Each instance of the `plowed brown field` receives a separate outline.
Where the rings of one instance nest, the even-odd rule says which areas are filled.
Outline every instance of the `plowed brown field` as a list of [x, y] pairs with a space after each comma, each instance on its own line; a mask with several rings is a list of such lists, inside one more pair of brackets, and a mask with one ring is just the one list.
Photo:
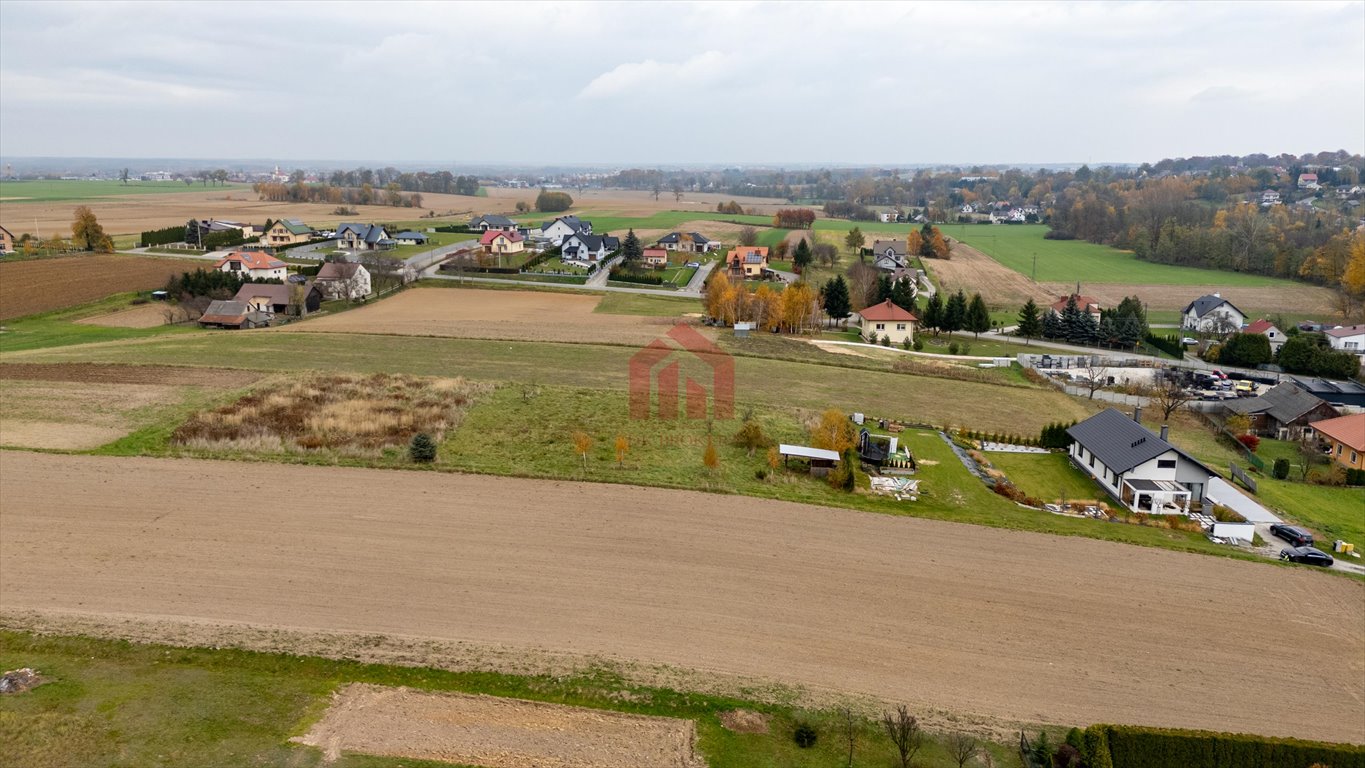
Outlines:
[[97, 300], [118, 292], [163, 288], [170, 276], [212, 264], [206, 261], [132, 256], [116, 254], [95, 254], [82, 256], [0, 263], [0, 321], [73, 306]]
[[[212, 622], [319, 632], [338, 631], [461, 641], [529, 652], [551, 649], [587, 657], [631, 660], [860, 694], [1000, 721], [1138, 723], [1365, 742], [1365, 584], [1319, 572], [1102, 542], [711, 494], [634, 487], [350, 468], [0, 452], [0, 603], [7, 615], [82, 614], [176, 625]], [[233, 642], [227, 627], [215, 642]]]

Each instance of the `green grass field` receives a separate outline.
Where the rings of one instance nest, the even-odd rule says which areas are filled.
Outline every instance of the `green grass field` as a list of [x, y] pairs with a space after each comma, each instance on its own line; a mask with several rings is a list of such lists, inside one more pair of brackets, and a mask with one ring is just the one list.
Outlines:
[[136, 293], [120, 293], [96, 302], [62, 310], [6, 321], [0, 337], [0, 353], [131, 339], [202, 332], [196, 324], [167, 325], [145, 329], [110, 327], [77, 323], [73, 321], [130, 308]]
[[1011, 269], [1026, 276], [1033, 276], [1033, 256], [1037, 255], [1037, 281], [1186, 285], [1209, 284], [1244, 287], [1261, 287], [1293, 284], [1288, 281], [1248, 274], [1173, 266], [1142, 261], [1129, 252], [1080, 240], [1046, 240], [1047, 225], [980, 225], [946, 224], [939, 226], [944, 234], [974, 247]]
[[1103, 492], [1092, 480], [1073, 467], [1064, 453], [1036, 454], [989, 452], [984, 454], [991, 463], [1008, 477], [1011, 482], [1027, 494], [1048, 503], [1056, 502], [1064, 496], [1068, 501], [1105, 499]]
[[[0, 663], [6, 669], [32, 666], [52, 681], [27, 693], [0, 698], [0, 739], [7, 764], [30, 768], [142, 766], [153, 767], [257, 765], [350, 768], [460, 768], [451, 764], [343, 753], [334, 763], [325, 761], [321, 750], [288, 742], [322, 716], [332, 691], [351, 682], [507, 697], [622, 712], [695, 720], [699, 750], [712, 768], [807, 767], [842, 765], [848, 743], [839, 739], [836, 711], [802, 710], [756, 701], [637, 685], [606, 665], [557, 676], [520, 676], [488, 672], [455, 672], [420, 666], [391, 666], [306, 656], [225, 649], [188, 648], [74, 637], [43, 636], [7, 631], [0, 633]], [[856, 768], [883, 768], [893, 759], [894, 749], [876, 721], [858, 718]], [[739, 707], [771, 716], [769, 734], [736, 734], [721, 726], [719, 714]], [[953, 764], [935, 733], [920, 756], [922, 768], [947, 768]], [[813, 749], [799, 749], [790, 737], [798, 721], [812, 724], [821, 736]], [[1020, 765], [1017, 753], [1004, 744], [989, 744], [994, 765], [1009, 768]]]
[[[157, 182], [145, 182], [131, 181], [126, 185], [119, 181], [51, 180], [18, 181], [5, 180], [0, 182], [0, 199], [9, 202], [32, 201], [36, 202], [77, 201], [97, 198], [135, 194], [180, 193], [197, 191], [210, 188], [198, 183], [187, 185], [179, 181]], [[247, 188], [246, 184], [212, 185], [212, 189], [230, 190]]]
[[658, 317], [675, 317], [690, 313], [700, 312], [703, 308], [700, 300], [687, 298], [631, 293], [609, 292], [604, 295], [594, 310], [599, 313]]

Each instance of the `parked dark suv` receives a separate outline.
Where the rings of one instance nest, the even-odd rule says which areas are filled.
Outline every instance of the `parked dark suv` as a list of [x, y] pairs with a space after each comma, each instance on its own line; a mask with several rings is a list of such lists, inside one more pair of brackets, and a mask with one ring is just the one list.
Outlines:
[[1287, 548], [1280, 553], [1280, 559], [1300, 563], [1328, 567], [1334, 565], [1334, 559], [1329, 555], [1315, 548], [1308, 546], [1303, 547]]
[[1295, 547], [1311, 547], [1314, 542], [1312, 534], [1298, 527], [1282, 524], [1274, 524], [1269, 527], [1272, 534], [1290, 543]]

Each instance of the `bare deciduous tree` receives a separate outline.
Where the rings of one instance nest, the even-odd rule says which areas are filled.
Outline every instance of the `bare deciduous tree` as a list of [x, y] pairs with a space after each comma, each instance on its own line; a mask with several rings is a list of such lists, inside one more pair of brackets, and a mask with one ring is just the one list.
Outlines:
[[948, 736], [946, 744], [950, 758], [955, 761], [959, 768], [965, 768], [966, 764], [983, 751], [978, 741], [972, 736], [962, 733], [954, 732]]
[[737, 238], [739, 245], [746, 246], [752, 246], [756, 245], [758, 233], [755, 227], [749, 226], [744, 226], [739, 230]]
[[901, 768], [909, 768], [924, 744], [924, 734], [916, 718], [908, 713], [908, 708], [904, 705], [898, 705], [896, 713], [886, 712], [883, 717], [883, 726], [897, 750]]
[[844, 729], [844, 733], [848, 744], [848, 750], [846, 768], [852, 768], [857, 736], [857, 728], [858, 724], [857, 719], [852, 711], [850, 707], [844, 707], [840, 712], [840, 721]]
[[1173, 382], [1168, 382], [1157, 387], [1151, 396], [1151, 402], [1161, 410], [1164, 419], [1169, 419], [1172, 413], [1194, 399], [1194, 396], [1178, 385]]
[[1097, 358], [1092, 357], [1089, 363], [1081, 368], [1085, 375], [1084, 385], [1087, 389], [1089, 394], [1089, 399], [1094, 399], [1095, 392], [1107, 385], [1107, 368], [1102, 365]]

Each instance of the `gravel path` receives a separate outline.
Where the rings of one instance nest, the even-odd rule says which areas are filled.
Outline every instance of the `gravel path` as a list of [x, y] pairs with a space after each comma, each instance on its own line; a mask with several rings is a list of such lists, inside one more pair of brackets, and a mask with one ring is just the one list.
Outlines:
[[[0, 604], [5, 612], [70, 613], [188, 623], [207, 621], [320, 632], [339, 631], [440, 639], [666, 665], [866, 695], [998, 721], [1123, 722], [1365, 742], [1365, 584], [1332, 574], [1109, 543], [721, 495], [634, 487], [398, 471], [191, 460], [76, 456], [0, 451]], [[1298, 672], [1293, 686], [1256, 670], [1291, 662]]]

